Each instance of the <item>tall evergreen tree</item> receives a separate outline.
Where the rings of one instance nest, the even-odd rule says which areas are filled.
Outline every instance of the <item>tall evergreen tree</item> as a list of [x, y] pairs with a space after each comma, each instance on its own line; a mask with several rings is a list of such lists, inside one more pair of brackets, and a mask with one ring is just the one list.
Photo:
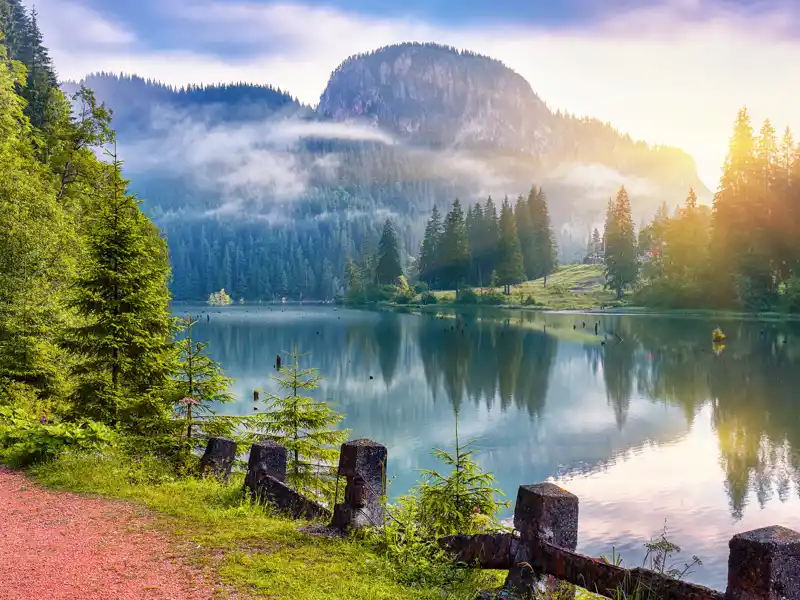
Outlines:
[[400, 263], [400, 257], [397, 236], [391, 220], [387, 218], [384, 223], [382, 234], [379, 242], [378, 249], [376, 271], [376, 276], [378, 283], [390, 285], [396, 283], [398, 278], [404, 273]]
[[555, 270], [557, 259], [557, 254], [554, 234], [551, 226], [546, 198], [544, 190], [540, 188], [535, 195], [529, 196], [528, 203], [530, 230], [530, 269], [527, 274], [530, 279], [544, 278], [543, 286], [546, 286], [547, 276]]
[[[525, 275], [528, 279], [534, 279], [533, 275], [535, 258], [534, 256], [535, 252], [533, 236], [533, 227], [530, 218], [530, 205], [529, 207], [530, 193], [527, 200], [521, 195], [518, 197], [514, 206], [514, 213], [519, 241], [523, 259], [523, 267]], [[531, 193], [535, 195], [535, 186], [532, 186]]]
[[615, 290], [618, 298], [622, 298], [624, 289], [628, 287], [636, 280], [638, 273], [638, 262], [636, 250], [636, 239], [628, 194], [623, 185], [614, 200], [610, 200], [606, 219], [605, 242], [605, 264], [606, 286], [611, 289]]
[[496, 269], [499, 254], [500, 240], [499, 218], [496, 206], [491, 196], [489, 196], [485, 205], [483, 213], [484, 216], [483, 221], [484, 225], [481, 237], [481, 256], [480, 260], [481, 270], [481, 278], [484, 285], [491, 282], [492, 274]]
[[419, 264], [420, 279], [428, 283], [429, 287], [433, 288], [439, 278], [440, 259], [439, 254], [441, 240], [443, 232], [443, 227], [440, 214], [437, 207], [434, 206], [429, 220], [426, 227], [424, 237], [421, 246]]
[[143, 215], [135, 198], [126, 193], [126, 181], [122, 179], [121, 164], [114, 149], [110, 154], [112, 161], [106, 168], [106, 180], [100, 187], [87, 232], [88, 258], [75, 282], [72, 305], [82, 321], [71, 330], [67, 345], [82, 357], [77, 373], [81, 377], [75, 411], [99, 420], [116, 422], [129, 413], [136, 413], [140, 417], [160, 417], [170, 407], [156, 396], [164, 387], [175, 366], [173, 348], [171, 343], [172, 321], [170, 316], [168, 283], [170, 271], [166, 245], [153, 224]]
[[457, 297], [461, 285], [467, 277], [469, 270], [469, 244], [464, 216], [460, 201], [456, 199], [451, 210], [447, 215], [445, 219], [442, 237], [440, 254], [442, 262], [443, 281], [446, 286], [453, 287], [457, 290]]
[[470, 259], [470, 282], [476, 285], [483, 285], [483, 279], [481, 265], [481, 256], [483, 252], [482, 243], [482, 236], [485, 229], [483, 210], [479, 202], [476, 202], [470, 213], [470, 217], [467, 223], [469, 247]]
[[520, 283], [524, 278], [524, 271], [522, 255], [513, 211], [507, 197], [502, 204], [499, 224], [500, 234], [500, 239], [498, 257], [497, 272], [499, 283], [504, 286], [505, 295], [510, 295], [510, 286]]

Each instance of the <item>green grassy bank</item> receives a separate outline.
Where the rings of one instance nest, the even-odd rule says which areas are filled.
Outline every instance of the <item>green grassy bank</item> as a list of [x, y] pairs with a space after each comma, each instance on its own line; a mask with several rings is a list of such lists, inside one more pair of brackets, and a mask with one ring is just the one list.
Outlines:
[[348, 600], [459, 599], [474, 598], [479, 588], [498, 584], [498, 573], [486, 572], [470, 577], [446, 590], [435, 587], [403, 585], [393, 565], [366, 541], [317, 537], [301, 532], [308, 522], [288, 520], [246, 500], [242, 493], [243, 474], [234, 474], [228, 484], [191, 477], [179, 478], [156, 459], [143, 459], [139, 462], [115, 454], [103, 457], [67, 454], [28, 470], [36, 481], [48, 487], [123, 499], [139, 503], [155, 511], [160, 528], [176, 536], [179, 546], [188, 548], [185, 558], [191, 563], [211, 569], [220, 585], [217, 598], [258, 598], [304, 600]]

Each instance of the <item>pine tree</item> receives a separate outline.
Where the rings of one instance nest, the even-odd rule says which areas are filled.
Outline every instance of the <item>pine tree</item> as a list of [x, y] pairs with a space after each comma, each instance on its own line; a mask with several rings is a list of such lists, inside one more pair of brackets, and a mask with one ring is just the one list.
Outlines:
[[616, 291], [617, 298], [621, 299], [625, 288], [631, 285], [636, 279], [638, 275], [638, 261], [636, 253], [636, 238], [631, 213], [630, 201], [627, 192], [623, 186], [619, 191], [615, 200], [610, 201], [606, 219], [605, 240], [605, 266], [606, 286]]
[[332, 409], [328, 403], [300, 394], [317, 389], [322, 377], [315, 368], [301, 368], [299, 364], [300, 355], [295, 347], [292, 352], [286, 354], [291, 358], [282, 365], [278, 376], [272, 377], [287, 394], [283, 395], [268, 393], [266, 399], [269, 403], [268, 411], [252, 418], [250, 423], [257, 439], [275, 441], [287, 449], [287, 483], [301, 493], [312, 493], [328, 498], [332, 496], [335, 474], [335, 463], [339, 454], [339, 446], [347, 439], [348, 431], [333, 429], [344, 417]]
[[755, 148], [756, 143], [747, 109], [743, 108], [738, 113], [718, 190], [714, 198], [712, 242], [711, 287], [718, 297], [717, 304], [731, 306], [737, 294], [741, 301], [746, 268], [750, 251], [755, 245], [749, 208], [753, 203], [753, 187], [756, 170]]
[[531, 232], [530, 237], [530, 269], [527, 276], [532, 279], [544, 278], [543, 284], [546, 288], [547, 276], [555, 270], [557, 259], [555, 237], [551, 227], [545, 192], [540, 188], [534, 196], [532, 188], [528, 201], [529, 219]]
[[398, 245], [397, 236], [393, 226], [391, 220], [387, 218], [384, 224], [382, 234], [379, 243], [377, 255], [376, 276], [378, 283], [386, 285], [396, 284], [397, 280], [403, 273], [401, 265]]
[[87, 230], [88, 258], [75, 282], [72, 305], [82, 321], [70, 331], [67, 346], [83, 358], [76, 372], [82, 379], [73, 409], [74, 413], [113, 423], [131, 419], [136, 412], [139, 417], [163, 417], [169, 407], [168, 403], [158, 398], [176, 364], [171, 339], [172, 320], [170, 316], [168, 283], [170, 271], [166, 245], [155, 227], [142, 213], [135, 198], [126, 193], [126, 181], [122, 180], [121, 165], [115, 150], [109, 152], [112, 162], [106, 168], [106, 180], [101, 187]]
[[178, 411], [185, 416], [187, 428], [187, 439], [192, 438], [193, 418], [203, 414], [215, 414], [212, 405], [228, 403], [234, 400], [233, 395], [227, 391], [233, 381], [223, 375], [220, 365], [211, 358], [206, 351], [207, 343], [197, 341], [192, 336], [192, 328], [199, 321], [188, 314], [178, 322], [184, 333], [184, 338], [179, 342], [180, 354], [176, 377], [178, 401]]
[[483, 252], [482, 243], [482, 235], [485, 228], [483, 213], [483, 209], [477, 201], [471, 211], [471, 218], [467, 222], [470, 259], [470, 279], [471, 283], [482, 286], [484, 280], [481, 266], [481, 256]]
[[491, 282], [492, 274], [496, 269], [499, 253], [499, 219], [495, 204], [491, 196], [489, 196], [486, 203], [483, 213], [483, 221], [484, 225], [480, 243], [481, 249], [480, 261], [482, 278], [484, 282]]
[[441, 239], [443, 232], [441, 217], [437, 207], [434, 205], [431, 216], [427, 224], [421, 246], [419, 264], [420, 280], [427, 282], [430, 288], [434, 288], [439, 276], [439, 269], [440, 263], [439, 254]]
[[535, 257], [535, 253], [533, 227], [531, 220], [530, 207], [529, 203], [531, 195], [535, 196], [535, 186], [533, 186], [527, 201], [521, 194], [518, 198], [514, 207], [514, 213], [519, 241], [523, 259], [523, 267], [526, 278], [533, 279]]
[[593, 262], [596, 262], [598, 258], [602, 255], [603, 251], [603, 245], [601, 236], [599, 230], [596, 228], [594, 228], [591, 237], [592, 254]]
[[456, 199], [451, 210], [446, 216], [442, 237], [440, 253], [442, 262], [443, 282], [447, 287], [456, 287], [457, 297], [460, 286], [468, 275], [469, 265], [469, 245], [465, 221], [460, 202]]
[[524, 270], [522, 256], [513, 211], [507, 197], [502, 204], [499, 224], [500, 234], [498, 261], [496, 269], [500, 285], [504, 286], [505, 295], [510, 295], [510, 286], [520, 283], [524, 278]]

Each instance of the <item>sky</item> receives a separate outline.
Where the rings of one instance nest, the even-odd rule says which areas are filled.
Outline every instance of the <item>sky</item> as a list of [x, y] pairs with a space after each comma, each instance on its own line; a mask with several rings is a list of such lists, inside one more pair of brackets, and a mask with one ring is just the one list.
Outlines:
[[175, 85], [237, 81], [268, 83], [285, 90], [307, 103], [316, 105], [332, 71], [349, 55], [404, 41], [432, 41], [468, 49], [499, 59], [525, 77], [550, 108], [608, 121], [637, 140], [682, 147], [695, 158], [700, 178], [715, 191], [736, 112], [746, 104], [757, 130], [767, 117], [780, 133], [788, 125], [800, 135], [800, 4], [797, 0], [349, 0], [308, 0], [300, 3], [263, 0], [35, 0], [42, 30], [61, 79], [79, 79], [94, 71], [129, 72]]

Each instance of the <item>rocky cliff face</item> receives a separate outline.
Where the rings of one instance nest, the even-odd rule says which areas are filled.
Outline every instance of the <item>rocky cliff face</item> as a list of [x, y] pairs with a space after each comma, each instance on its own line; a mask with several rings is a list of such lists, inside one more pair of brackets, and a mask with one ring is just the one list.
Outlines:
[[412, 144], [466, 148], [492, 148], [537, 155], [542, 151], [551, 133], [553, 116], [525, 79], [496, 60], [432, 44], [414, 44], [408, 43], [384, 48], [372, 53], [350, 57], [335, 70], [320, 100], [318, 110], [323, 116], [341, 121], [356, 120], [369, 122]]

